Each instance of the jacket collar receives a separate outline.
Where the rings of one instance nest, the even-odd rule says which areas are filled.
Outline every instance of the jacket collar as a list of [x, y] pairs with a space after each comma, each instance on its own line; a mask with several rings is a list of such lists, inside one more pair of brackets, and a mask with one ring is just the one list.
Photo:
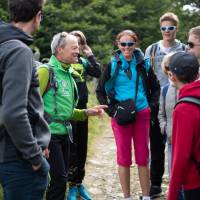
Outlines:
[[[144, 58], [144, 55], [142, 51], [138, 48], [136, 48], [135, 50], [134, 48], [133, 54], [133, 58], [137, 59], [136, 60], [136, 65], [137, 65], [143, 62]], [[124, 59], [125, 60], [121, 52], [120, 50], [117, 50], [114, 57], [117, 62], [119, 61], [123, 61], [123, 60]], [[122, 56], [123, 58], [122, 60], [122, 58]]]
[[62, 63], [53, 55], [52, 55], [49, 62], [53, 67], [58, 69], [66, 71], [70, 69], [71, 67], [71, 65], [69, 64]]

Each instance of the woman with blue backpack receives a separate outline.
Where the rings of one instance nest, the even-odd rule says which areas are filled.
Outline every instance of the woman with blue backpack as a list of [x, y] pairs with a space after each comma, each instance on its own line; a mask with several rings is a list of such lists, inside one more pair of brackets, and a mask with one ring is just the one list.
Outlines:
[[149, 60], [144, 60], [143, 54], [141, 50], [136, 48], [138, 41], [137, 35], [131, 30], [124, 30], [118, 34], [116, 40], [118, 49], [105, 69], [102, 75], [97, 88], [97, 97], [100, 103], [108, 105], [106, 111], [111, 118], [111, 123], [117, 147], [117, 156], [118, 172], [121, 185], [125, 200], [132, 200], [130, 189], [130, 167], [132, 163], [132, 141], [134, 145], [135, 161], [138, 167], [139, 179], [142, 191], [142, 200], [150, 200], [149, 193], [149, 166], [148, 168], [149, 160], [149, 134], [150, 122], [155, 114], [154, 111], [158, 108], [159, 104], [160, 87], [157, 79], [154, 74], [152, 69], [149, 64]]

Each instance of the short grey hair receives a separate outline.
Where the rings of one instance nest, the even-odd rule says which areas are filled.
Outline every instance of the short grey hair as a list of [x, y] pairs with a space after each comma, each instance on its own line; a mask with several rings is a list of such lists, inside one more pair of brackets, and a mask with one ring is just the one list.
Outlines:
[[51, 43], [51, 50], [53, 55], [55, 55], [57, 51], [57, 48], [60, 47], [64, 47], [68, 41], [74, 40], [78, 40], [77, 39], [74, 35], [72, 35], [66, 32], [59, 32], [61, 33], [56, 33], [58, 34], [54, 35]]

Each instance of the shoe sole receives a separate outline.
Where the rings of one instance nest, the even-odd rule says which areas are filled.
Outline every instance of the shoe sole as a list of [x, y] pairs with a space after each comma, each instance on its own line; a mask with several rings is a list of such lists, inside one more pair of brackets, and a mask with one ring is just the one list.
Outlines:
[[153, 195], [149, 198], [152, 200], [160, 200], [161, 196], [162, 198], [162, 193], [157, 194]]

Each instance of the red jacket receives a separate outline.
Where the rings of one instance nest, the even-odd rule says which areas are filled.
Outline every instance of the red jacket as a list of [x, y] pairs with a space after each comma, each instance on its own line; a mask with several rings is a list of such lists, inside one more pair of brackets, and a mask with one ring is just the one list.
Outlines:
[[[178, 194], [181, 188], [181, 185], [183, 185], [184, 190], [189, 190], [193, 189], [200, 188], [200, 174], [197, 169], [196, 165], [194, 163], [191, 158], [192, 156], [200, 162], [200, 106], [190, 103], [179, 103], [175, 108], [173, 114], [172, 137], [172, 156], [171, 177], [169, 187], [169, 191], [167, 200], [178, 200]], [[187, 96], [191, 96], [200, 98], [200, 79], [190, 84], [187, 84], [180, 89], [179, 95], [179, 99]], [[200, 199], [198, 196], [197, 199]]]

